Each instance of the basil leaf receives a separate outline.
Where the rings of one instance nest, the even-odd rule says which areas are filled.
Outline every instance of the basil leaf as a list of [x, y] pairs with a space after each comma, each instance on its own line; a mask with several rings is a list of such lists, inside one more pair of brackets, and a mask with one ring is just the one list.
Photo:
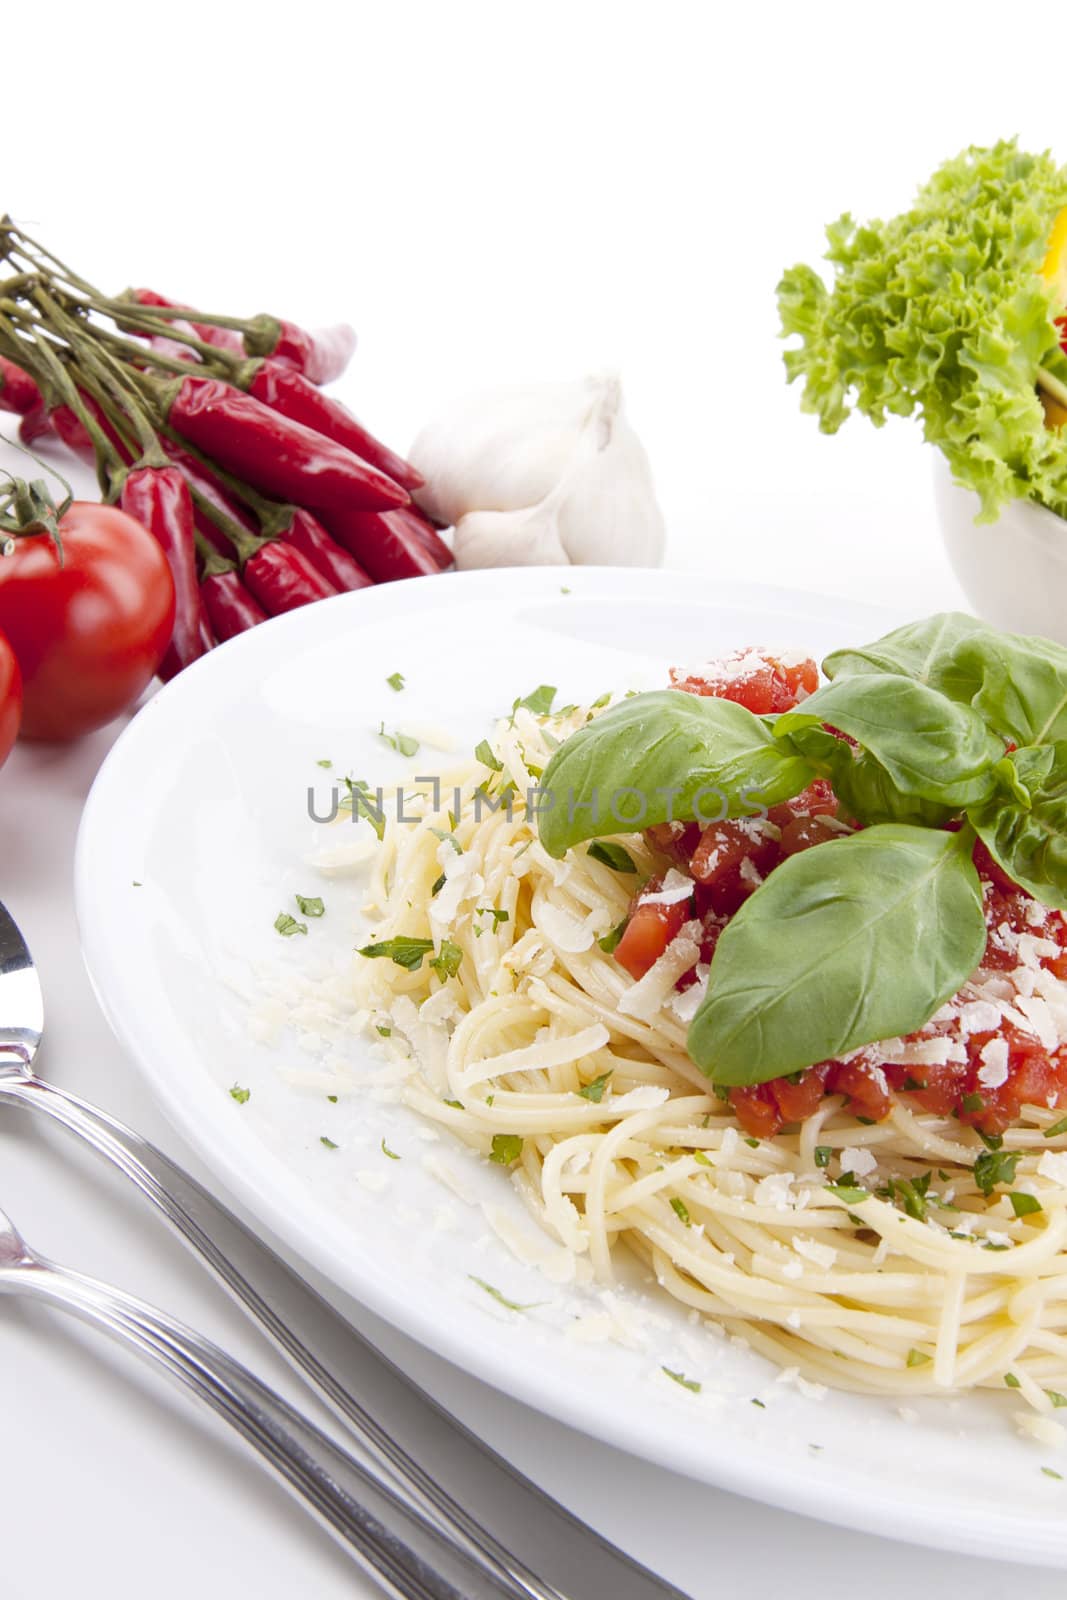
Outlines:
[[590, 845], [587, 852], [590, 857], [616, 871], [630, 874], [637, 873], [638, 868], [632, 857], [624, 847], [616, 844], [598, 840]]
[[815, 776], [812, 766], [775, 740], [769, 726], [742, 706], [719, 698], [693, 696], [676, 689], [636, 695], [617, 704], [572, 734], [548, 761], [538, 796], [538, 830], [543, 847], [556, 858], [581, 841], [673, 820], [720, 820], [725, 816], [752, 815], [802, 791]]
[[900, 794], [962, 807], [983, 802], [994, 792], [997, 782], [993, 769], [1004, 754], [1003, 740], [991, 733], [978, 713], [918, 681], [899, 674], [846, 676], [815, 691], [799, 708], [778, 717], [774, 735], [781, 740], [797, 729], [829, 724], [857, 741], [864, 751], [873, 756]]
[[1029, 637], [987, 628], [958, 645], [955, 659], [960, 670], [978, 680], [970, 703], [999, 734], [1024, 746], [1067, 740], [1067, 648], [1042, 638]]
[[968, 811], [968, 818], [998, 865], [1015, 881], [1044, 904], [1067, 911], [1067, 740], [1034, 750], [1022, 748], [1008, 758], [1017, 769], [1031, 799], [1028, 808], [1001, 791], [984, 805]]
[[855, 749], [846, 741], [821, 726], [796, 728], [788, 737], [789, 744], [829, 778], [843, 815], [862, 823], [896, 822], [936, 828], [941, 827], [958, 814], [959, 809], [898, 791], [889, 774], [869, 752]]
[[868, 647], [835, 651], [823, 663], [823, 672], [833, 681], [847, 675], [880, 673], [903, 674], [935, 689], [951, 700], [971, 706], [996, 734], [1024, 745], [1067, 739], [1067, 649], [1051, 640], [1000, 631], [959, 613], [944, 613], [898, 629]]
[[881, 1039], [911, 1032], [922, 1026], [974, 971], [985, 948], [986, 932], [979, 880], [969, 854], [969, 835], [885, 823], [788, 858], [744, 904], [721, 935], [711, 964], [708, 991], [688, 1031], [688, 1052], [701, 1070], [718, 1084], [746, 1085], [775, 1079]]
[[962, 612], [936, 614], [895, 630], [868, 646], [836, 650], [822, 662], [823, 674], [832, 681], [847, 676], [874, 674], [902, 675], [929, 686], [955, 701], [969, 704], [980, 682], [957, 663], [955, 652], [960, 643], [975, 634], [988, 631], [980, 621]]

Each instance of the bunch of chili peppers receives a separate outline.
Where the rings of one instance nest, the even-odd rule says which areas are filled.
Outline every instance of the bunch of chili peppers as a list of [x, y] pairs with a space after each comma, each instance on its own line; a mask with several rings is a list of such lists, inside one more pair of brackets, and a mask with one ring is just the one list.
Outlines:
[[108, 298], [5, 218], [0, 223], [0, 256], [11, 270], [0, 282], [0, 408], [20, 415], [19, 436], [27, 446], [50, 434], [95, 467], [103, 498], [120, 506], [152, 531], [169, 559], [177, 596], [176, 626], [160, 675], [169, 679], [210, 647], [274, 615], [354, 588], [443, 571], [452, 559], [437, 530], [410, 502], [421, 480], [412, 467], [371, 435], [347, 408], [319, 388], [343, 373], [354, 350], [355, 334], [344, 324], [315, 334], [268, 314], [242, 319], [196, 311], [143, 289]]

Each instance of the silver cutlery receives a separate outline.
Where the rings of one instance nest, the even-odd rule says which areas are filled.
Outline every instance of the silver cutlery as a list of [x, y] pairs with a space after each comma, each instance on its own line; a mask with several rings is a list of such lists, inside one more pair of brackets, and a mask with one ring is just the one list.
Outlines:
[[105, 1284], [55, 1264], [33, 1253], [6, 1216], [0, 1211], [0, 1292], [39, 1298], [99, 1328], [154, 1363], [226, 1419], [280, 1481], [350, 1552], [390, 1595], [406, 1600], [496, 1600], [505, 1590], [419, 1510], [406, 1502], [340, 1449], [328, 1437], [218, 1347], [159, 1310]]
[[[43, 1031], [43, 997], [30, 952], [10, 914], [0, 904], [0, 1100], [43, 1112], [76, 1134], [127, 1175], [346, 1425], [367, 1467], [431, 1519], [518, 1600], [690, 1600], [684, 1594], [626, 1556], [527, 1479], [411, 1381], [240, 1220], [163, 1153], [109, 1115], [37, 1076], [32, 1069]], [[477, 1517], [446, 1492], [445, 1482], [476, 1484]]]

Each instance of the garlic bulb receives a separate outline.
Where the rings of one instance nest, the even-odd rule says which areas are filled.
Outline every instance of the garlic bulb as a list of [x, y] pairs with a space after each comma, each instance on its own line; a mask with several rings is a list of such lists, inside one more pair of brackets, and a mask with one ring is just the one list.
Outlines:
[[459, 569], [507, 565], [560, 564], [657, 565], [663, 557], [664, 522], [655, 497], [647, 455], [624, 415], [620, 379], [608, 374], [569, 384], [540, 385], [474, 394], [422, 430], [408, 455], [426, 484], [414, 497], [428, 515], [455, 528], [454, 553]]

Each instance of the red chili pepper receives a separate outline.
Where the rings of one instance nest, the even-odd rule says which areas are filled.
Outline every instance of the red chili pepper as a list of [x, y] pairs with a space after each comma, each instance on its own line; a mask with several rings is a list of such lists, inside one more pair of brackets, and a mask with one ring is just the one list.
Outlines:
[[28, 447], [41, 437], [54, 432], [52, 422], [47, 405], [43, 399], [29, 411], [22, 415], [19, 425], [19, 440], [23, 445]]
[[454, 559], [453, 552], [441, 537], [435, 525], [420, 515], [414, 507], [404, 508], [405, 518], [432, 558], [439, 571], [444, 571], [452, 566]]
[[137, 466], [125, 476], [121, 494], [120, 507], [150, 531], [164, 551], [174, 580], [176, 602], [175, 623], [170, 643], [159, 670], [160, 677], [168, 681], [203, 653], [200, 635], [201, 605], [196, 568], [193, 503], [188, 486], [177, 466], [146, 465]]
[[235, 568], [230, 566], [228, 570], [223, 568], [207, 573], [201, 581], [200, 591], [215, 638], [220, 643], [267, 620], [267, 615], [245, 587]]
[[[181, 319], [170, 324], [184, 330], [191, 330], [201, 341], [243, 356], [246, 352], [242, 338], [236, 330]], [[184, 304], [170, 300], [149, 289], [129, 290], [130, 296], [140, 305], [193, 311]], [[198, 359], [196, 353], [179, 345], [185, 354], [178, 359]]]
[[[88, 432], [76, 413], [68, 405], [60, 405], [51, 409], [48, 414], [53, 427], [65, 445], [77, 456], [95, 466], [96, 462], [95, 448]], [[83, 391], [78, 390], [80, 400], [110, 442], [121, 460], [128, 466], [132, 464], [134, 457], [94, 398]]]
[[340, 591], [319, 572], [298, 549], [277, 540], [266, 543], [245, 561], [242, 570], [243, 581], [256, 600], [272, 615], [277, 615], [313, 602], [336, 595]]
[[319, 521], [308, 511], [294, 507], [291, 524], [280, 536], [283, 542], [298, 550], [322, 576], [328, 580], [339, 592], [353, 591], [371, 585], [373, 581], [349, 552], [334, 541]]
[[41, 392], [32, 377], [8, 359], [0, 356], [0, 409], [24, 416], [43, 403]]
[[[256, 318], [258, 326], [252, 338], [245, 337], [245, 346], [251, 354], [267, 356], [294, 369], [316, 386], [333, 381], [345, 371], [356, 348], [357, 338], [355, 330], [346, 324], [339, 324], [314, 332], [308, 332], [294, 323], [271, 317]], [[260, 337], [259, 326], [264, 330]]]
[[322, 520], [333, 537], [354, 555], [376, 583], [436, 573], [442, 569], [424, 541], [423, 519], [406, 507], [385, 513], [369, 513], [351, 510], [323, 514]]
[[335, 399], [325, 395], [303, 374], [274, 358], [261, 363], [248, 386], [248, 392], [267, 406], [344, 446], [361, 459], [370, 463], [407, 490], [418, 489], [424, 481], [414, 468], [371, 435], [345, 406]]
[[197, 530], [218, 553], [224, 556], [233, 555], [232, 547], [202, 504], [204, 500], [217, 511], [237, 524], [247, 533], [256, 538], [258, 534], [256, 523], [242, 505], [231, 496], [202, 462], [170, 438], [163, 438], [161, 442], [166, 453], [180, 468], [194, 495], [194, 517]]
[[408, 503], [407, 492], [337, 443], [263, 405], [260, 401], [219, 380], [191, 375], [164, 386], [163, 409], [171, 425], [188, 440], [236, 476], [275, 498], [315, 510], [358, 508], [383, 511]]

